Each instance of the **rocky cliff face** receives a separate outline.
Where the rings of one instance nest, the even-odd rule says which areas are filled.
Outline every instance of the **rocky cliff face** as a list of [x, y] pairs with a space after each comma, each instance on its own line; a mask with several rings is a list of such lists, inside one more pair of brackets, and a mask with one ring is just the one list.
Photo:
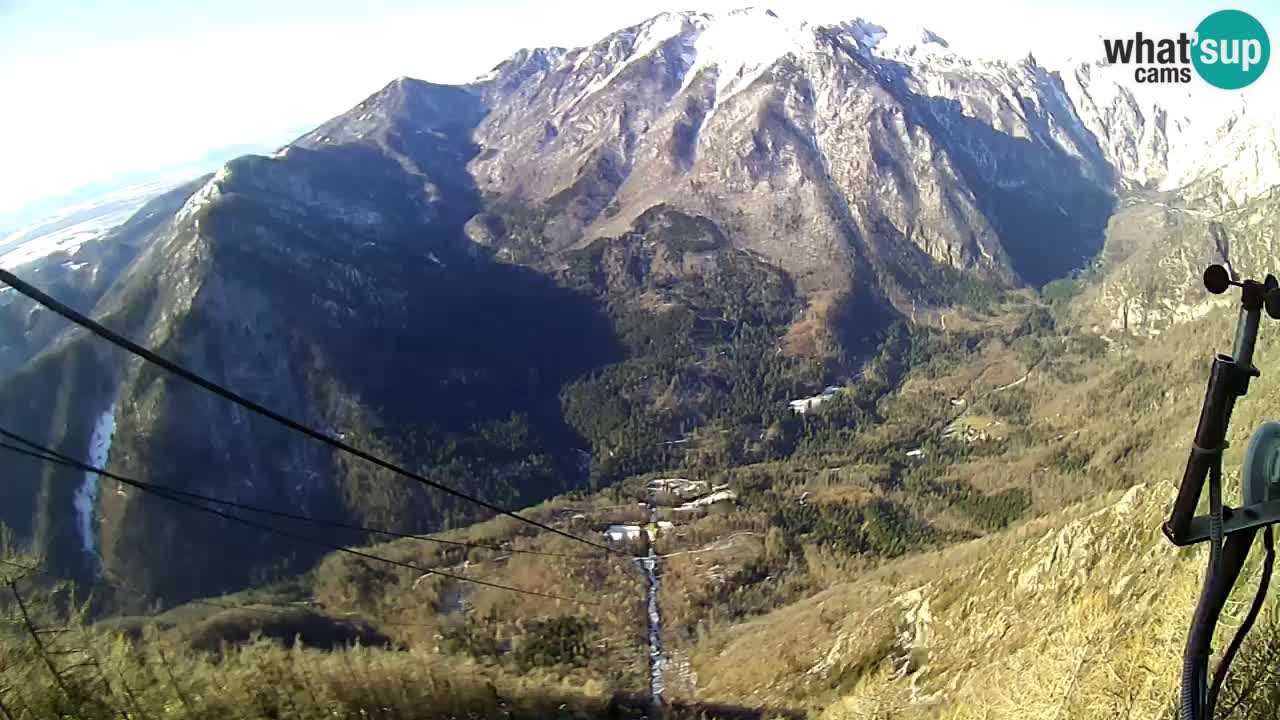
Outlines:
[[1280, 181], [1280, 152], [1275, 137], [1276, 112], [1246, 95], [1226, 97], [1195, 94], [1158, 100], [1142, 97], [1116, 80], [1106, 67], [1083, 65], [1066, 74], [1067, 89], [1090, 130], [1100, 139], [1123, 184], [1120, 201], [1107, 226], [1105, 246], [1084, 278], [1084, 302], [1075, 305], [1087, 327], [1113, 337], [1151, 337], [1208, 312], [1216, 300], [1205, 297], [1197, 280], [1207, 264], [1224, 263], [1240, 274], [1259, 277], [1273, 270], [1273, 226], [1277, 221], [1274, 189]]
[[[1106, 245], [1094, 269], [1081, 284], [1084, 302], [1077, 304], [1078, 315], [1093, 331], [1116, 338], [1158, 336], [1173, 327], [1231, 303], [1229, 298], [1206, 295], [1199, 279], [1205, 267], [1215, 263], [1224, 264], [1239, 277], [1262, 278], [1266, 273], [1280, 270], [1276, 263], [1276, 223], [1280, 221], [1280, 203], [1275, 186], [1248, 195], [1245, 183], [1232, 186], [1240, 193], [1241, 202], [1231, 200], [1221, 181], [1222, 175], [1245, 172], [1242, 166], [1255, 162], [1257, 156], [1245, 156], [1241, 160], [1208, 172], [1183, 189], [1162, 193], [1142, 192], [1126, 198], [1109, 223]], [[1260, 185], [1255, 174], [1250, 182]]]
[[[1244, 98], [1154, 97], [1125, 82], [1114, 69], [1091, 63], [1050, 71], [1031, 57], [1012, 63], [964, 57], [930, 31], [894, 32], [861, 20], [824, 28], [794, 23], [767, 11], [746, 11], [720, 16], [691, 13], [664, 14], [584, 48], [521, 51], [475, 85], [493, 108], [475, 133], [484, 148], [470, 166], [490, 205], [469, 227], [473, 238], [514, 259], [541, 258], [626, 229], [642, 212], [659, 203], [714, 220], [740, 243], [788, 272], [807, 296], [869, 288], [901, 307], [939, 277], [930, 268], [958, 268], [993, 282], [1043, 284], [1093, 262], [1109, 236], [1106, 258], [1119, 255], [1144, 264], [1108, 271], [1107, 289], [1090, 296], [1086, 322], [1102, 331], [1147, 334], [1200, 311], [1182, 295], [1207, 259], [1217, 256], [1217, 242], [1204, 227], [1166, 230], [1148, 214], [1179, 205], [1189, 217], [1237, 211], [1275, 185], [1280, 154], [1275, 146], [1272, 113]], [[1156, 298], [1151, 287], [1172, 288]]]
[[1089, 257], [1100, 244], [1114, 178], [1107, 156], [1077, 115], [1059, 78], [1030, 58], [1011, 65], [956, 56], [937, 35], [922, 35], [920, 42], [891, 42], [883, 29], [862, 21], [828, 28], [792, 23], [766, 11], [745, 11], [721, 17], [692, 13], [666, 14], [608, 37], [590, 47], [563, 52], [522, 53], [501, 65], [478, 88], [494, 108], [476, 132], [485, 149], [471, 165], [481, 190], [495, 199], [495, 213], [508, 215], [508, 242], [532, 239], [551, 252], [621, 230], [647, 208], [662, 202], [704, 216], [734, 230], [742, 243], [788, 271], [809, 291], [878, 283], [910, 253], [1003, 282], [1043, 282]]

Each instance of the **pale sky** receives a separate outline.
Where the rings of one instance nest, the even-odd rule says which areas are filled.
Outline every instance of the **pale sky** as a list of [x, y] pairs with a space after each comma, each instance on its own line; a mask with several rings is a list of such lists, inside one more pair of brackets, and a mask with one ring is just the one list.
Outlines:
[[[645, 0], [577, 2], [569, 0], [359, 0], [0, 0], [0, 212], [14, 210], [36, 199], [129, 172], [193, 162], [213, 148], [238, 144], [275, 144], [346, 109], [399, 75], [439, 82], [464, 82], [482, 73], [519, 48], [552, 45], [579, 46], [665, 10], [726, 11], [747, 2]], [[958, 51], [1007, 56], [1033, 51], [1042, 62], [1090, 53], [1100, 60], [1099, 35], [1191, 31], [1204, 16], [1223, 7], [1243, 8], [1261, 19], [1275, 41], [1280, 34], [1280, 12], [1257, 0], [1220, 5], [1186, 0], [1081, 0], [1047, 3], [1028, 0], [895, 0], [875, 3], [789, 0], [768, 5], [784, 18], [823, 23], [862, 17], [886, 26], [925, 25], [950, 41]], [[1275, 81], [1280, 69], [1270, 68], [1266, 79]]]

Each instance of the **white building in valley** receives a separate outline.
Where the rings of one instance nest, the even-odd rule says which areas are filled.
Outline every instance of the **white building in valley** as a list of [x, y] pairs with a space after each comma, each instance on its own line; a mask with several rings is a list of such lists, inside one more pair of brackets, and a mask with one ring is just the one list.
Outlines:
[[817, 395], [793, 400], [789, 402], [790, 409], [795, 413], [803, 415], [815, 409], [823, 403], [837, 396], [842, 393], [844, 389], [838, 386], [829, 386]]
[[644, 534], [644, 530], [639, 525], [623, 525], [616, 524], [608, 526], [603, 534], [608, 540], [614, 542], [623, 542], [641, 540]]

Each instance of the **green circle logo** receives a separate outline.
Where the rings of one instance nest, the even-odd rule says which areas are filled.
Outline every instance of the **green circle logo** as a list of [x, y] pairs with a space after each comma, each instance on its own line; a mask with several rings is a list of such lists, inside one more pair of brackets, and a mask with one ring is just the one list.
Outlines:
[[1196, 28], [1197, 38], [1192, 60], [1199, 75], [1208, 83], [1221, 89], [1239, 89], [1247, 86], [1259, 78], [1268, 64], [1270, 52], [1269, 38], [1262, 24], [1248, 13], [1237, 10], [1222, 10], [1209, 15]]

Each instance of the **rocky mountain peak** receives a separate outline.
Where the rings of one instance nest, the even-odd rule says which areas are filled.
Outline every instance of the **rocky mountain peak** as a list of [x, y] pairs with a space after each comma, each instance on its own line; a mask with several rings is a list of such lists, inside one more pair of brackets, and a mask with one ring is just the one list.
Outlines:
[[497, 85], [505, 90], [513, 89], [532, 76], [553, 69], [569, 51], [561, 47], [546, 47], [544, 48], [523, 48], [501, 62], [488, 72], [475, 79], [472, 84], [481, 85]]
[[927, 28], [923, 28], [921, 34], [921, 42], [928, 44], [929, 43], [939, 45], [944, 48], [949, 48], [950, 46], [948, 42], [940, 36]]
[[890, 28], [859, 18], [831, 26], [850, 37], [866, 52], [885, 57], [897, 55], [928, 55], [950, 52], [950, 42], [931, 30], [921, 25]]

